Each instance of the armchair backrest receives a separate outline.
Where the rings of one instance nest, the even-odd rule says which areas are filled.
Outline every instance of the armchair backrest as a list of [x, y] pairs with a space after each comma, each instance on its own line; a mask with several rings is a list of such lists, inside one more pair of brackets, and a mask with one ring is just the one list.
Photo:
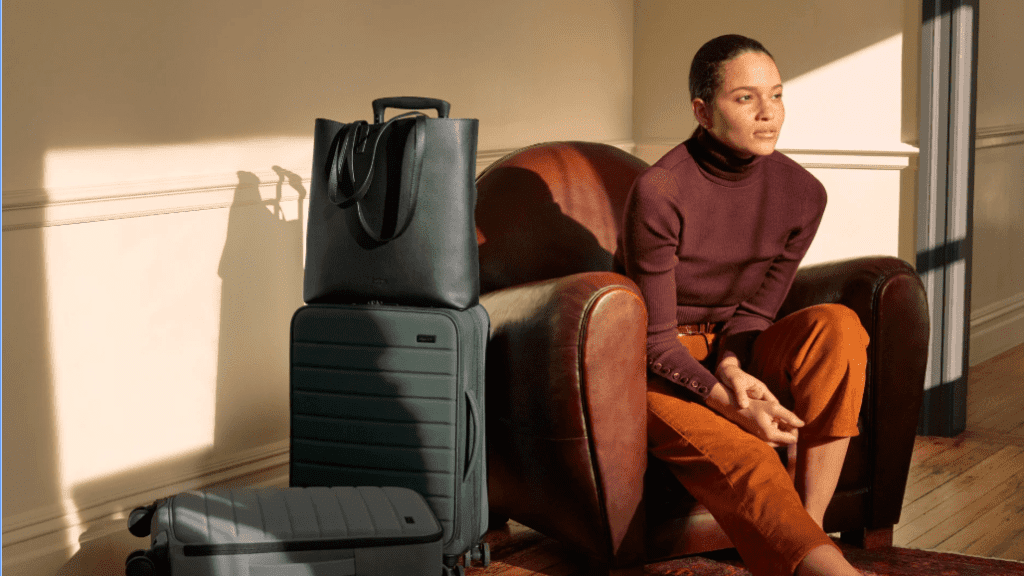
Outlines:
[[516, 151], [497, 161], [478, 176], [476, 218], [482, 292], [588, 271], [610, 271], [625, 202], [634, 180], [648, 165], [641, 160], [611, 145], [585, 142], [558, 142], [535, 145]]

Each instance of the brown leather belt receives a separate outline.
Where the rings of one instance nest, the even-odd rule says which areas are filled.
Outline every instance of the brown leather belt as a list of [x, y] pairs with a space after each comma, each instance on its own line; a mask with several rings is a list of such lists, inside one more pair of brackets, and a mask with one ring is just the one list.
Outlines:
[[678, 334], [683, 335], [706, 334], [712, 334], [716, 333], [720, 330], [722, 323], [720, 322], [708, 322], [705, 323], [681, 325], [677, 326]]

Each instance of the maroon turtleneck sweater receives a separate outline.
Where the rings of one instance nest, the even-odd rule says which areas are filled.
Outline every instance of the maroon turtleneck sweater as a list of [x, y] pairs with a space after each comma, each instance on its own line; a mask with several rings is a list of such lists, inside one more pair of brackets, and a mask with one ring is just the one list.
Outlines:
[[677, 325], [721, 321], [719, 358], [728, 353], [735, 354], [745, 369], [754, 337], [772, 323], [792, 283], [795, 273], [817, 230], [827, 201], [823, 185], [800, 165], [777, 151], [769, 155], [743, 159], [702, 129], [697, 135], [677, 146], [636, 179], [627, 201], [622, 230], [615, 257], [617, 265], [638, 284], [648, 309], [647, 352], [649, 370], [682, 386], [697, 400], [705, 399], [718, 379], [677, 341]]

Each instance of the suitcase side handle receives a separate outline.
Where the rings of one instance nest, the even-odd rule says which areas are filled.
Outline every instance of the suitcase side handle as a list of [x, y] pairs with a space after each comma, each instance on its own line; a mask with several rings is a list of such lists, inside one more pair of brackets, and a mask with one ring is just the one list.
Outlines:
[[463, 482], [466, 481], [471, 470], [473, 470], [480, 451], [477, 448], [480, 425], [480, 418], [478, 408], [475, 399], [468, 389], [465, 393], [469, 409], [470, 421], [470, 428], [468, 436], [469, 448], [469, 455], [464, 473]]

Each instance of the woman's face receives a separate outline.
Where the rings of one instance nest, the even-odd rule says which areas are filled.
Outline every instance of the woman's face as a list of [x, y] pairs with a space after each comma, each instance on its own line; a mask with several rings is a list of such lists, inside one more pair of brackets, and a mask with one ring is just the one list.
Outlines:
[[781, 78], [772, 58], [761, 52], [748, 52], [722, 64], [721, 69], [722, 82], [710, 107], [700, 99], [693, 100], [693, 110], [699, 122], [720, 141], [732, 148], [741, 157], [771, 154], [775, 148], [785, 116], [783, 103]]

